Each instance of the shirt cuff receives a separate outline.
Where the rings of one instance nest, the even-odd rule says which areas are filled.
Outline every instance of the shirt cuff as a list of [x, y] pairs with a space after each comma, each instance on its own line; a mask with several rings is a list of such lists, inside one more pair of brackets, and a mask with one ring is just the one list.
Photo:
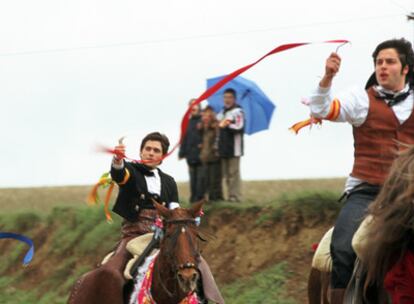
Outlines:
[[315, 92], [318, 94], [325, 95], [329, 94], [331, 90], [331, 87], [324, 88], [318, 85], [318, 86]]
[[175, 202], [170, 202], [169, 207], [170, 210], [173, 210], [180, 207], [179, 203]]
[[117, 169], [115, 170], [120, 170], [124, 168], [124, 161], [123, 159], [121, 164], [116, 163], [115, 156], [112, 161], [112, 168]]

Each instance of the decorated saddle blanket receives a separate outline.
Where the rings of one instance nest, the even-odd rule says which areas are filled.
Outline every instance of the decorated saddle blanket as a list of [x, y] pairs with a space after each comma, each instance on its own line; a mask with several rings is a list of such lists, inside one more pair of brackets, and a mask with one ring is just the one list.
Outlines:
[[[135, 279], [134, 288], [133, 292], [131, 296], [129, 304], [156, 304], [151, 294], [151, 290], [153, 270], [154, 264], [158, 255], [159, 251], [158, 251], [153, 254], [147, 257], [144, 263], [138, 269], [138, 273]], [[199, 304], [198, 298], [196, 293], [190, 294], [178, 304]]]
[[[331, 229], [327, 231], [321, 240], [317, 248], [312, 261], [312, 267], [317, 269], [323, 272], [330, 272], [332, 269], [332, 260], [330, 252], [330, 248], [334, 226]], [[372, 216], [367, 216], [363, 221], [358, 229], [354, 235], [352, 241], [352, 246], [356, 254], [360, 260], [364, 261], [365, 251], [365, 240], [367, 236], [369, 229], [369, 225], [372, 220]]]

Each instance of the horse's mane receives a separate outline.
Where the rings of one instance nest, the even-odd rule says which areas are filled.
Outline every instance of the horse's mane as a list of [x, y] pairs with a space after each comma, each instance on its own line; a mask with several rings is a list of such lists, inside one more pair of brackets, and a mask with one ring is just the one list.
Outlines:
[[376, 199], [369, 208], [369, 212], [373, 217], [366, 240], [366, 248], [369, 248], [366, 258], [366, 265], [367, 275], [365, 285], [365, 291], [369, 288], [377, 289], [378, 294], [383, 292], [383, 283], [386, 274], [395, 263], [403, 257], [408, 248], [414, 244], [414, 146], [406, 146], [406, 149], [397, 157], [392, 166], [389, 175]]

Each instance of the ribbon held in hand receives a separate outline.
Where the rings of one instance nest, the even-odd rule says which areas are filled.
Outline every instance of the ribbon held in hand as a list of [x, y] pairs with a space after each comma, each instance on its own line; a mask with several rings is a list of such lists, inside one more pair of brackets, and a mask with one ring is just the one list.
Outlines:
[[24, 242], [28, 245], [29, 245], [29, 249], [26, 254], [23, 260], [23, 265], [26, 266], [30, 263], [33, 258], [34, 254], [34, 244], [32, 240], [26, 236], [14, 233], [6, 232], [0, 232], [0, 239], [13, 239], [18, 240]]
[[[181, 121], [180, 135], [179, 140], [173, 147], [170, 152], [163, 156], [160, 160], [161, 161], [173, 154], [180, 145], [186, 133], [191, 113], [191, 109], [196, 106], [200, 104], [200, 103], [214, 94], [221, 88], [236, 77], [248, 70], [269, 56], [282, 52], [295, 48], [311, 44], [315, 44], [315, 42], [302, 42], [296, 43], [284, 44], [277, 47], [272, 50], [254, 62], [236, 70], [224, 77], [218, 82], [214, 85], [209, 88], [205, 91], [196, 99], [192, 103], [188, 108], [183, 117]], [[340, 44], [341, 46], [350, 42], [347, 40], [329, 40], [321, 42], [318, 43]], [[112, 154], [117, 154], [115, 150], [108, 148], [104, 147], [100, 147], [100, 151]], [[132, 158], [127, 157], [124, 155], [125, 158], [135, 162], [145, 163], [145, 161], [140, 160], [136, 160]]]
[[[235, 78], [251, 68], [269, 56], [295, 48], [315, 43], [309, 42], [302, 42], [300, 43], [293, 43], [280, 45], [269, 52], [252, 63], [238, 69], [229, 74], [202, 93], [199, 97], [195, 99], [187, 109], [181, 121], [180, 134], [178, 141], [169, 152], [162, 157], [159, 161], [161, 161], [173, 154], [182, 142], [186, 133], [190, 118], [192, 108], [199, 105], [200, 103], [214, 94], [226, 84]], [[131, 158], [120, 152], [114, 149], [102, 146], [98, 148], [99, 151], [115, 155], [119, 159], [126, 159], [131, 161], [145, 164], [148, 161], [142, 160], [138, 160]], [[105, 202], [105, 211], [107, 220], [110, 220], [110, 215], [108, 207], [109, 201], [109, 197], [112, 192], [113, 186], [112, 182], [108, 191]], [[89, 198], [89, 201], [93, 202], [97, 202], [97, 189], [105, 183], [100, 181], [93, 189]], [[339, 44], [338, 48], [350, 42], [347, 40], [329, 40], [320, 43]], [[310, 120], [303, 123], [297, 124], [295, 129], [297, 133], [299, 129], [307, 125], [311, 124], [312, 120]], [[119, 143], [122, 144], [123, 137]], [[149, 161], [154, 163], [154, 160]]]

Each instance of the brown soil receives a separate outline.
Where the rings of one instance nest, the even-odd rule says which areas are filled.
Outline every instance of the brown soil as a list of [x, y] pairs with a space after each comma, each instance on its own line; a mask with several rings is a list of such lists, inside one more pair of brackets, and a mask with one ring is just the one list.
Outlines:
[[[203, 218], [202, 229], [213, 235], [204, 247], [203, 255], [208, 262], [219, 285], [229, 283], [241, 277], [247, 277], [280, 262], [286, 262], [286, 268], [289, 272], [285, 290], [286, 296], [295, 299], [299, 303], [307, 303], [307, 278], [311, 264], [312, 254], [311, 247], [313, 243], [318, 242], [327, 229], [329, 229], [333, 221], [335, 214], [328, 214], [323, 211], [319, 219], [306, 217], [299, 211], [285, 212], [282, 218], [263, 220], [273, 210], [266, 208], [249, 208], [245, 210], [233, 208], [215, 208]], [[49, 256], [51, 242], [48, 232], [54, 229], [54, 224], [48, 227], [42, 224], [37, 227], [35, 242], [43, 245], [36, 251], [36, 258], [26, 272], [24, 281], [18, 288], [26, 289], [39, 288], [39, 283], [53, 274], [54, 265], [70, 257]], [[106, 252], [92, 252], [88, 256], [84, 256], [81, 260], [73, 260], [73, 269], [79, 264], [86, 265], [92, 269], [104, 256]], [[0, 251], [8, 252], [13, 243], [6, 241], [0, 245]], [[8, 269], [6, 274], [15, 273], [20, 265]], [[43, 285], [40, 289], [49, 288]], [[110, 241], [112, 247], [114, 242]]]
[[307, 303], [307, 281], [313, 253], [311, 248], [313, 243], [318, 242], [325, 232], [330, 228], [334, 215], [327, 216], [323, 222], [317, 222], [305, 219], [301, 214], [293, 214], [285, 216], [279, 221], [270, 221], [258, 224], [257, 219], [267, 211], [263, 210], [256, 213], [245, 213], [238, 215], [231, 210], [218, 210], [207, 218], [205, 225], [215, 235], [215, 239], [210, 240], [204, 251], [203, 255], [208, 261], [219, 283], [228, 283], [238, 278], [248, 276], [277, 263], [284, 262], [288, 264], [286, 268], [289, 272], [286, 291], [286, 296], [296, 299], [298, 303]]

